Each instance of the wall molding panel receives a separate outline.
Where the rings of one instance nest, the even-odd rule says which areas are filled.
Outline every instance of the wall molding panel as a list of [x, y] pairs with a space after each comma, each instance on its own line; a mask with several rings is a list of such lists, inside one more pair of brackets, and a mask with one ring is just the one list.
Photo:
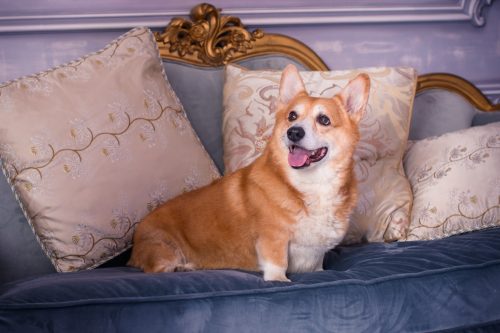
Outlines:
[[[261, 2], [256, 2], [256, 7], [239, 8], [231, 7], [231, 2], [227, 0], [227, 6], [215, 5], [224, 8], [225, 15], [234, 15], [240, 17], [246, 26], [272, 26], [332, 24], [391, 23], [426, 22], [467, 22], [475, 26], [484, 26], [487, 20], [485, 8], [491, 5], [493, 0], [415, 0], [401, 1], [398, 5], [391, 1], [366, 1], [366, 4], [354, 4], [348, 0], [336, 0], [334, 6], [294, 7], [260, 7]], [[106, 30], [127, 29], [138, 26], [147, 26], [151, 28], [163, 28], [170, 19], [177, 16], [187, 16], [189, 12], [181, 10], [170, 10], [163, 8], [139, 13], [130, 11], [120, 12], [94, 13], [77, 13], [69, 11], [65, 13], [55, 15], [43, 14], [34, 15], [29, 12], [14, 15], [0, 14], [0, 33], [14, 33], [91, 30]], [[163, 7], [169, 7], [166, 1]]]
[[500, 82], [492, 82], [490, 83], [477, 83], [476, 86], [479, 90], [481, 90], [484, 95], [493, 103], [500, 103]]

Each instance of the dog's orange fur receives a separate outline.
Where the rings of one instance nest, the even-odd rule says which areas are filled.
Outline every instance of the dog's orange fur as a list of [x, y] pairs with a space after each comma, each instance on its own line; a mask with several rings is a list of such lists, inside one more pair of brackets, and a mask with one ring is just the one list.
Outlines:
[[[228, 268], [264, 271], [264, 279], [287, 281], [285, 272], [321, 269], [317, 263], [308, 265], [308, 244], [323, 243], [322, 230], [334, 230], [335, 235], [325, 235], [328, 240], [325, 244], [318, 244], [321, 255], [340, 242], [346, 231], [350, 213], [356, 203], [356, 182], [353, 171], [353, 154], [359, 135], [357, 124], [364, 111], [368, 96], [369, 78], [363, 74], [353, 81], [338, 95], [331, 99], [308, 97], [296, 68], [290, 65], [285, 69], [280, 86], [280, 103], [272, 136], [263, 154], [250, 165], [220, 179], [207, 186], [179, 196], [171, 200], [148, 215], [138, 226], [134, 236], [134, 246], [129, 265], [141, 268], [146, 272], [166, 272], [183, 270]], [[311, 129], [319, 140], [325, 140], [331, 147], [325, 160], [304, 169], [292, 169], [287, 160], [289, 151], [286, 142], [286, 133], [291, 124], [288, 118], [290, 111], [299, 106], [303, 110], [296, 121], [308, 121], [313, 124]], [[323, 126], [314, 121], [318, 103], [331, 121], [332, 126]], [[316, 223], [318, 232], [311, 231]]]

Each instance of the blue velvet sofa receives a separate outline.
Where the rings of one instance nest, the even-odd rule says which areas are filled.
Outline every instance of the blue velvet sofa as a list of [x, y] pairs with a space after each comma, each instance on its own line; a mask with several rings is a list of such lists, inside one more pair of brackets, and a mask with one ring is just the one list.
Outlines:
[[[323, 272], [291, 274], [292, 283], [265, 282], [259, 273], [233, 270], [201, 271], [158, 274], [147, 274], [126, 266], [129, 251], [96, 269], [72, 273], [56, 273], [35, 239], [3, 175], [0, 179], [0, 332], [348, 332], [419, 332], [442, 331], [500, 332], [500, 228], [492, 228], [431, 241], [372, 243], [336, 247], [325, 255]], [[177, 37], [169, 28], [157, 38], [167, 74], [201, 140], [221, 170], [222, 168], [221, 112], [223, 77], [223, 64], [229, 61], [251, 68], [281, 68], [290, 61], [306, 69], [323, 70], [327, 67], [316, 54], [303, 44], [286, 36], [272, 35], [257, 31], [251, 33], [241, 27], [238, 33], [252, 43], [250, 49], [222, 40], [226, 53], [204, 53], [202, 46], [182, 56], [170, 47]], [[419, 139], [477, 125], [500, 120], [499, 112], [487, 112], [500, 107], [492, 104], [472, 85], [464, 79], [446, 74], [433, 74], [420, 77], [409, 139]], [[219, 15], [211, 6], [197, 7], [196, 21], [209, 16], [219, 21]], [[192, 99], [192, 90], [203, 92], [199, 99]], [[186, 21], [182, 27], [188, 29], [193, 25]]]

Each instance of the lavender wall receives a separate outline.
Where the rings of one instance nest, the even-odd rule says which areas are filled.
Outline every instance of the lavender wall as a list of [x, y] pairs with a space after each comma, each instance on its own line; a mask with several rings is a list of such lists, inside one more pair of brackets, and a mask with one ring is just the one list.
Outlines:
[[[417, 68], [420, 73], [437, 72], [448, 72], [460, 75], [472, 81], [493, 100], [500, 98], [500, 3], [489, 0], [385, 0], [379, 1], [355, 0], [282, 0], [278, 1], [258, 0], [248, 1], [212, 0], [213, 4], [223, 9], [224, 13], [239, 16], [248, 27], [262, 27], [267, 32], [287, 34], [303, 41], [314, 49], [333, 70], [364, 66], [393, 65], [408, 65]], [[98, 0], [76, 1], [54, 0], [26, 0], [22, 1], [0, 0], [0, 82], [52, 67], [101, 48], [109, 41], [136, 25], [146, 25], [158, 30], [165, 26], [171, 17], [187, 15], [190, 8], [199, 2], [194, 0], [175, 1], [157, 0]]]

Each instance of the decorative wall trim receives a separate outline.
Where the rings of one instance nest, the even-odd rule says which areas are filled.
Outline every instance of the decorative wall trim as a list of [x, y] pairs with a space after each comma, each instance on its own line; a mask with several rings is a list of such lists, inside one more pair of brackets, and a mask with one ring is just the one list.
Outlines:
[[500, 103], [500, 82], [495, 82], [491, 83], [477, 83], [476, 86], [479, 90], [481, 90], [484, 95], [493, 103], [496, 104]]
[[500, 95], [500, 82], [495, 82], [497, 83], [490, 83], [484, 84], [478, 83], [476, 86], [486, 95]]
[[469, 6], [468, 12], [471, 17], [472, 23], [476, 26], [482, 26], [486, 24], [486, 18], [484, 14], [483, 10], [485, 6], [489, 6], [491, 5], [493, 0], [477, 0], [473, 1], [470, 1]]
[[[392, 1], [366, 1], [366, 4], [353, 4], [348, 0], [337, 0], [334, 6], [323, 7], [289, 8], [270, 7], [266, 8], [224, 8], [223, 14], [238, 16], [246, 26], [261, 26], [336, 24], [382, 23], [435, 22], [469, 22], [475, 26], [482, 26], [486, 25], [485, 7], [490, 6], [493, 0], [416, 0], [402, 1], [397, 5]], [[163, 28], [173, 17], [188, 16], [188, 11], [182, 11], [164, 10], [139, 13], [78, 14], [38, 15], [0, 16], [0, 33], [94, 30], [127, 29], [138, 26], [146, 26], [152, 28]]]

